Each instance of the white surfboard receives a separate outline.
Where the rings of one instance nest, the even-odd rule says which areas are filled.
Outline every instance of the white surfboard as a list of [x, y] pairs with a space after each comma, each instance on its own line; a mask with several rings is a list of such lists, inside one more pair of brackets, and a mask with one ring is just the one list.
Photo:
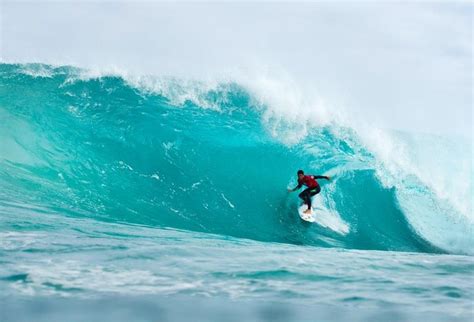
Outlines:
[[313, 215], [314, 214], [314, 210], [312, 208], [310, 213], [305, 213], [305, 212], [308, 208], [308, 207], [305, 203], [298, 208], [299, 217], [300, 216], [302, 220], [309, 222], [315, 222], [315, 219]]
[[303, 212], [307, 209], [306, 203], [298, 207], [298, 212], [301, 219], [307, 222], [315, 223], [322, 227], [329, 229], [339, 234], [344, 235], [348, 234], [350, 229], [348, 224], [343, 220], [342, 220], [337, 212], [333, 211], [320, 207], [314, 208], [312, 206], [311, 212], [307, 214]]

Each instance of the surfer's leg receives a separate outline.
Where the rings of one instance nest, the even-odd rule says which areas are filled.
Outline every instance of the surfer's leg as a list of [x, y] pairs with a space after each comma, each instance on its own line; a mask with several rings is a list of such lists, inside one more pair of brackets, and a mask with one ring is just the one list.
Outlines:
[[321, 191], [321, 189], [319, 186], [317, 187], [312, 190], [311, 189], [310, 195], [311, 197], [317, 194]]
[[299, 194], [299, 197], [303, 200], [306, 205], [308, 205], [308, 209], [312, 208], [311, 207], [311, 201], [310, 188], [308, 188]]
[[306, 205], [306, 196], [304, 191], [298, 194], [299, 198], [301, 198]]
[[317, 194], [321, 191], [320, 187], [319, 186], [311, 190], [309, 188], [304, 191], [308, 190], [307, 194], [308, 196], [308, 209], [311, 209], [312, 202], [311, 197]]

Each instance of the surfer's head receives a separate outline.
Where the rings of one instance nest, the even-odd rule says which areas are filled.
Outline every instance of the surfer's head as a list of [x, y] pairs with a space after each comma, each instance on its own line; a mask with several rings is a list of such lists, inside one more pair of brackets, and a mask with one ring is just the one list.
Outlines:
[[302, 179], [304, 176], [304, 171], [302, 170], [298, 170], [297, 173], [298, 178]]

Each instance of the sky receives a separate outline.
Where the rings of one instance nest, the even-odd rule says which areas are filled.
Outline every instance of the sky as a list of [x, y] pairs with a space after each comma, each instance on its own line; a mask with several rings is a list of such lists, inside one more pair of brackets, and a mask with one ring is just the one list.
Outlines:
[[330, 106], [343, 106], [354, 115], [385, 127], [404, 130], [448, 134], [472, 138], [473, 68], [473, 5], [469, 2], [399, 2], [349, 1], [285, 3], [281, 2], [191, 2], [123, 1], [119, 2], [99, 1], [1, 1], [1, 35], [0, 56], [3, 62], [39, 62], [55, 64], [70, 64], [95, 69], [114, 68], [137, 74], [165, 75], [197, 79], [207, 79], [228, 74], [246, 73], [251, 77], [263, 72], [269, 77], [288, 79], [302, 88], [303, 93], [316, 92]]

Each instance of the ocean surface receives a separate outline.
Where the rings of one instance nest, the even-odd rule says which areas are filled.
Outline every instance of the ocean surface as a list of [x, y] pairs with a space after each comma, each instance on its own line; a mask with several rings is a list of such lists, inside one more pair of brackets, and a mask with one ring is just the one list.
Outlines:
[[[117, 321], [421, 321], [474, 321], [474, 244], [472, 140], [373, 128], [350, 121], [310, 123], [293, 115], [260, 91], [236, 80], [214, 82], [151, 76], [134, 76], [117, 73], [98, 73], [76, 67], [35, 64], [0, 64], [0, 321], [76, 321], [109, 319]], [[331, 175], [331, 181], [320, 180], [322, 191], [315, 199], [317, 224], [304, 223], [297, 215], [298, 196], [285, 190], [296, 185], [296, 171], [300, 168], [311, 174]]]

